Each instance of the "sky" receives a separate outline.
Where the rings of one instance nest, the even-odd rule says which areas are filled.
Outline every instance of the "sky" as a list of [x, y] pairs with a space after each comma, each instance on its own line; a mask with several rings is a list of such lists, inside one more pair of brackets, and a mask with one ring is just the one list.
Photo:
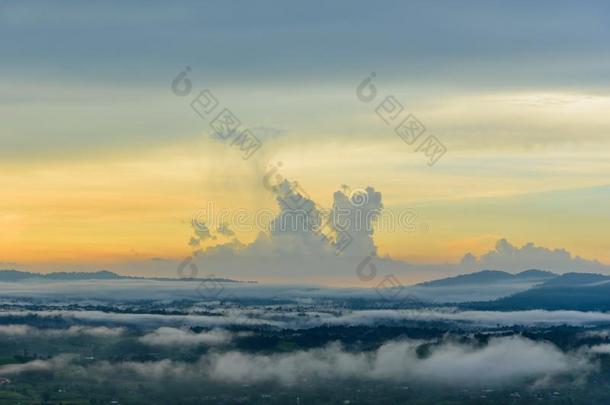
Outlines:
[[[499, 261], [492, 264], [515, 271], [532, 261], [538, 265], [579, 272], [580, 257], [602, 272], [609, 266], [610, 184], [610, 75], [610, 6], [607, 2], [519, 1], [465, 1], [459, 7], [448, 1], [231, 2], [69, 2], [3, 1], [0, 12], [0, 267], [48, 272], [110, 269], [125, 274], [173, 276], [182, 259], [197, 253], [205, 269], [210, 260], [219, 260], [218, 273], [226, 262], [219, 249], [237, 249], [247, 264], [257, 260], [266, 227], [237, 224], [240, 213], [267, 222], [282, 210], [261, 179], [280, 162], [282, 177], [296, 182], [322, 207], [331, 208], [339, 190], [349, 196], [370, 186], [381, 195], [383, 212], [393, 217], [362, 240], [380, 257], [412, 265], [407, 281], [426, 279], [430, 268], [452, 267], [457, 271], [477, 270], [499, 246], [513, 246], [513, 262]], [[433, 166], [417, 145], [405, 143], [377, 113], [389, 95], [403, 107], [399, 120], [412, 113], [426, 129], [421, 139], [433, 134], [447, 150]], [[246, 161], [236, 146], [215, 137], [210, 124], [221, 108], [228, 108], [263, 145]], [[213, 228], [209, 238], [193, 232], [193, 218], [204, 210], [227, 211], [227, 230]], [[211, 116], [199, 116], [190, 104], [206, 88], [220, 104]], [[519, 256], [529, 246], [568, 254], [547, 262]], [[248, 279], [291, 280], [291, 273], [260, 274], [256, 265], [236, 275]], [[357, 88], [370, 75], [377, 96], [371, 101], [362, 101]], [[184, 71], [191, 86], [186, 95], [177, 95], [172, 83]], [[326, 278], [313, 273], [310, 280], [353, 285], [354, 275]], [[395, 225], [402, 212], [414, 214], [408, 226]], [[271, 237], [267, 244], [286, 244], [285, 239]], [[281, 246], [265, 252], [285, 251]], [[469, 252], [476, 260], [463, 260]]]

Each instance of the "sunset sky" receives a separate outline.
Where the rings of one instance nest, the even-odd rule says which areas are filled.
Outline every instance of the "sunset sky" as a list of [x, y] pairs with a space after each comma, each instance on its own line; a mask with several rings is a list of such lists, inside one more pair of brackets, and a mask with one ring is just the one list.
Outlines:
[[[191, 254], [192, 216], [211, 202], [216, 210], [279, 211], [273, 195], [262, 186], [262, 176], [279, 161], [284, 177], [297, 181], [319, 205], [331, 207], [334, 192], [346, 185], [355, 190], [370, 186], [381, 193], [387, 212], [416, 211], [416, 230], [380, 230], [373, 235], [379, 254], [416, 264], [458, 263], [467, 251], [479, 256], [493, 249], [500, 238], [520, 247], [528, 242], [610, 265], [610, 3], [604, 2], [466, 2], [467, 6], [450, 9], [439, 2], [390, 2], [380, 6], [365, 1], [287, 3], [283, 2], [215, 2], [174, 5], [167, 2], [106, 2], [95, 5], [75, 2], [40, 2], [34, 8], [16, 0], [0, 3], [0, 267], [46, 272], [110, 269], [126, 274], [175, 275], [175, 263]], [[211, 138], [210, 120], [203, 119], [190, 108], [191, 99], [206, 88], [262, 140], [263, 146], [248, 161], [227, 144]], [[448, 148], [437, 164], [429, 167], [425, 155], [403, 141], [375, 113], [376, 106], [391, 94]], [[355, 95], [358, 85], [374, 71], [378, 98], [366, 104]], [[173, 94], [170, 83], [189, 65], [192, 94], [183, 97]], [[259, 231], [233, 228], [240, 243], [254, 242]], [[204, 242], [208, 245], [224, 243], [218, 239]]]

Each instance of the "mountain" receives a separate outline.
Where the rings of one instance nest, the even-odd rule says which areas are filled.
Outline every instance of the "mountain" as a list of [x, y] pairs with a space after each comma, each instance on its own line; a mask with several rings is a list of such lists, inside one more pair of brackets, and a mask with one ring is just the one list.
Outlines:
[[120, 279], [131, 278], [129, 277], [125, 277], [109, 271], [99, 271], [95, 272], [88, 273], [84, 272], [60, 272], [47, 274], [42, 276], [44, 279], [49, 280], [67, 281], [72, 280], [105, 280]]
[[0, 270], [0, 282], [16, 282], [30, 280], [68, 281], [71, 280], [105, 280], [130, 278], [108, 271], [86, 272], [61, 272], [45, 274], [13, 270]]
[[610, 282], [610, 276], [607, 276], [595, 273], [578, 273], [573, 272], [569, 273], [566, 273], [558, 277], [552, 279], [544, 283], [541, 287], [549, 288], [552, 287], [568, 287], [583, 286], [606, 282]]
[[485, 270], [473, 273], [465, 274], [418, 284], [421, 287], [448, 287], [463, 286], [482, 285], [502, 283], [539, 282], [543, 282], [551, 280], [559, 276], [554, 273], [546, 271], [531, 269], [516, 274], [512, 274], [507, 272], [494, 270]]
[[515, 274], [515, 278], [526, 280], [526, 279], [533, 280], [551, 280], [557, 278], [558, 276], [557, 274], [549, 271], [539, 270], [535, 269], [531, 269]]
[[438, 304], [443, 303], [460, 303], [478, 301], [490, 301], [524, 291], [555, 278], [557, 274], [546, 271], [532, 269], [515, 274], [494, 270], [486, 270], [422, 283], [408, 288], [412, 298], [422, 302]]
[[0, 282], [15, 282], [30, 278], [37, 276], [38, 275], [34, 273], [24, 272], [13, 270], [0, 270]]
[[[152, 278], [128, 276], [120, 275], [106, 270], [94, 272], [59, 272], [44, 274], [14, 270], [0, 270], [0, 282], [44, 281], [68, 281], [91, 280], [145, 280], [168, 281], [175, 281], [179, 280], [186, 281], [199, 281], [203, 280], [223, 282], [228, 282], [243, 283], [240, 281], [223, 278], [190, 278], [186, 279], [170, 278]], [[252, 281], [247, 281], [244, 283], [256, 283]]]
[[556, 310], [603, 311], [610, 311], [610, 277], [593, 273], [567, 273], [549, 280], [533, 288], [491, 301], [466, 304], [469, 308], [496, 310], [531, 310], [535, 309]]
[[417, 285], [423, 287], [442, 287], [459, 286], [481, 284], [497, 283], [511, 278], [512, 274], [502, 271], [484, 270], [479, 272], [461, 275], [422, 283]]

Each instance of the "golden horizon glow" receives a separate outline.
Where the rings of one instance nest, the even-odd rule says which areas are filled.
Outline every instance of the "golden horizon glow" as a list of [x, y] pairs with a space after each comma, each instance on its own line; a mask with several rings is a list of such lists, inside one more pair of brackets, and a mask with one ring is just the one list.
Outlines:
[[[1, 164], [0, 185], [6, 191], [0, 203], [1, 261], [44, 269], [63, 264], [90, 266], [140, 261], [155, 257], [177, 260], [190, 254], [190, 221], [194, 213], [211, 200], [218, 209], [278, 212], [273, 197], [261, 187], [261, 179], [269, 165], [282, 160], [283, 176], [298, 181], [321, 206], [330, 206], [333, 193], [345, 183], [355, 188], [370, 186], [381, 192], [386, 210], [418, 209], [426, 232], [380, 231], [373, 236], [381, 254], [413, 263], [457, 263], [467, 251], [479, 255], [491, 250], [498, 239], [505, 238], [520, 244], [535, 242], [538, 246], [562, 247], [577, 255], [610, 263], [609, 247], [603, 242], [610, 216], [588, 218], [576, 201], [566, 208], [561, 201], [544, 200], [561, 230], [546, 226], [539, 212], [523, 203], [539, 195], [567, 190], [577, 193], [607, 185], [610, 163], [607, 139], [600, 134], [610, 128], [604, 115], [610, 105], [610, 97], [545, 92], [477, 95], [450, 98], [441, 103], [423, 103], [418, 109], [430, 127], [448, 146], [449, 152], [436, 167], [428, 167], [423, 156], [412, 151], [368, 109], [354, 109], [344, 117], [352, 117], [338, 133], [336, 120], [326, 134], [313, 132], [310, 123], [295, 121], [296, 130], [283, 137], [266, 140], [266, 152], [246, 162], [222, 143], [211, 141], [202, 122], [200, 135], [137, 148], [127, 145], [110, 153], [73, 152], [55, 159], [10, 159]], [[261, 230], [236, 231], [239, 241], [250, 244]], [[368, 128], [372, 135], [349, 138], [358, 124]], [[314, 110], [315, 97], [304, 95], [307, 107]], [[586, 135], [572, 131], [574, 126], [582, 127]], [[523, 131], [537, 134], [528, 139]], [[593, 204], [604, 204], [603, 200], [591, 200]], [[508, 143], [512, 132], [514, 144]]]

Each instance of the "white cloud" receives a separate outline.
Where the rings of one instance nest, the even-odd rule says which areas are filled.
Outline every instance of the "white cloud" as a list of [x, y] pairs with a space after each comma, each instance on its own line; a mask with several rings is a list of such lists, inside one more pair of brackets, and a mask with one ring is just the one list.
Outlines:
[[29, 326], [25, 325], [0, 325], [0, 334], [6, 335], [23, 336], [28, 334], [32, 332], [34, 329]]
[[610, 354], [610, 344], [603, 344], [599, 345], [596, 345], [592, 346], [588, 349], [590, 353], [597, 354]]
[[0, 325], [0, 334], [8, 335], [23, 336], [29, 335], [38, 336], [66, 336], [85, 335], [103, 337], [114, 337], [122, 335], [125, 331], [125, 328], [121, 327], [110, 327], [100, 326], [96, 327], [88, 326], [72, 326], [67, 329], [41, 329], [25, 325]]
[[579, 326], [610, 322], [610, 314], [599, 312], [587, 312], [563, 310], [554, 311], [540, 310], [512, 311], [464, 311], [448, 308], [443, 309], [368, 310], [350, 312], [336, 317], [329, 317], [323, 318], [322, 322], [328, 324], [357, 325], [372, 325], [398, 323], [402, 321], [435, 321], [458, 322], [465, 326], [469, 324], [475, 327], [492, 327], [498, 324], [509, 326], [521, 325], [528, 326], [570, 325]]
[[550, 249], [538, 246], [531, 242], [526, 244], [521, 247], [515, 246], [505, 239], [497, 240], [495, 249], [488, 252], [482, 255], [477, 259], [473, 260], [474, 256], [469, 253], [464, 256], [462, 263], [465, 265], [476, 266], [476, 268], [493, 269], [508, 271], [521, 271], [527, 269], [538, 269], [549, 270], [559, 272], [569, 272], [573, 271], [584, 272], [610, 272], [610, 267], [603, 264], [597, 261], [584, 259], [578, 256], [574, 256], [568, 251], [564, 249]]
[[[608, 345], [598, 346], [591, 349], [565, 353], [550, 343], [530, 340], [520, 336], [492, 337], [486, 345], [456, 342], [449, 339], [429, 342], [408, 340], [387, 342], [376, 350], [364, 352], [345, 351], [340, 344], [334, 343], [322, 348], [266, 355], [245, 353], [236, 351], [211, 353], [203, 356], [195, 363], [180, 362], [167, 359], [153, 362], [127, 362], [113, 363], [102, 361], [85, 366], [77, 365], [74, 355], [61, 355], [49, 360], [37, 360], [22, 364], [11, 364], [0, 366], [0, 375], [8, 375], [37, 370], [65, 370], [69, 372], [81, 372], [94, 378], [98, 376], [128, 377], [134, 375], [148, 379], [164, 380], [168, 378], [195, 381], [208, 378], [226, 383], [246, 383], [277, 382], [290, 385], [305, 381], [324, 381], [342, 379], [390, 380], [396, 382], [403, 382], [468, 386], [483, 385], [500, 385], [526, 381], [534, 384], [561, 375], [585, 376], [596, 368], [590, 354], [609, 352]], [[427, 344], [427, 354], [417, 353], [422, 344]]]
[[[395, 310], [391, 309], [324, 312], [318, 311], [305, 312], [305, 317], [291, 307], [284, 310], [278, 308], [272, 312], [262, 309], [253, 309], [221, 308], [213, 315], [172, 315], [109, 313], [97, 311], [47, 311], [25, 312], [13, 311], [3, 314], [12, 317], [37, 315], [42, 318], [62, 317], [73, 322], [91, 322], [128, 325], [135, 325], [145, 328], [158, 328], [155, 332], [148, 334], [150, 342], [173, 341], [207, 341], [211, 344], [215, 341], [232, 337], [222, 334], [227, 332], [220, 329], [229, 326], [263, 326], [296, 329], [309, 328], [324, 325], [391, 325], [414, 321], [421, 322], [443, 322], [456, 323], [463, 327], [482, 328], [500, 325], [544, 326], [563, 325], [586, 326], [610, 323], [610, 313], [561, 310], [554, 311], [542, 310], [510, 311], [464, 311], [453, 308], [419, 309], [409, 309]], [[31, 333], [63, 335], [80, 333], [101, 336], [119, 336], [125, 331], [123, 327], [73, 327], [69, 329], [40, 330], [35, 328], [9, 325], [0, 330], [1, 334], [22, 334]], [[177, 329], [191, 326], [213, 328], [210, 332], [199, 334]]]
[[588, 338], [594, 338], [607, 339], [610, 335], [610, 330], [604, 329], [600, 330], [588, 330], [581, 333], [578, 336], [583, 339]]
[[327, 379], [350, 378], [382, 379], [463, 385], [494, 384], [505, 384], [524, 379], [540, 379], [566, 373], [586, 372], [594, 369], [587, 357], [564, 353], [550, 343], [536, 342], [517, 336], [512, 337], [492, 338], [487, 345], [480, 347], [448, 341], [432, 347], [429, 355], [422, 357], [418, 355], [416, 349], [423, 342], [403, 341], [386, 343], [377, 350], [369, 353], [352, 353], [344, 351], [338, 344], [330, 345], [324, 348], [285, 354], [255, 355], [234, 352], [212, 355], [208, 371], [212, 377], [221, 381], [242, 382], [278, 381], [285, 384], [293, 384], [305, 379]]
[[18, 364], [7, 364], [0, 366], [0, 375], [10, 375], [17, 374], [28, 371], [40, 371], [62, 369], [68, 366], [69, 363], [73, 360], [74, 356], [69, 354], [64, 354], [55, 357], [49, 360], [34, 360], [29, 362]]
[[153, 346], [187, 346], [208, 345], [210, 346], [226, 344], [232, 339], [232, 335], [227, 331], [220, 329], [215, 329], [208, 332], [195, 333], [189, 330], [167, 327], [161, 327], [154, 331], [139, 338], [142, 343]]
[[122, 335], [126, 329], [122, 327], [110, 327], [100, 326], [96, 327], [78, 326], [72, 326], [65, 331], [59, 331], [59, 333], [64, 333], [70, 335], [79, 335], [79, 334], [92, 336], [103, 337], [114, 337]]
[[[350, 278], [357, 284], [355, 269], [364, 256], [375, 253], [377, 249], [373, 240], [373, 223], [383, 208], [382, 194], [371, 187], [360, 190], [357, 196], [345, 190], [334, 192], [332, 206], [325, 209], [312, 200], [298, 183], [290, 182], [282, 177], [268, 181], [271, 176], [267, 173], [264, 183], [267, 189], [275, 195], [280, 211], [270, 224], [268, 232], [261, 232], [251, 244], [242, 244], [234, 239], [229, 242], [207, 247], [196, 254], [196, 265], [204, 267], [207, 272], [230, 277], [252, 279], [277, 278], [277, 276], [290, 276], [292, 281], [306, 281], [321, 277], [337, 277]], [[350, 241], [343, 245], [341, 241]]]

